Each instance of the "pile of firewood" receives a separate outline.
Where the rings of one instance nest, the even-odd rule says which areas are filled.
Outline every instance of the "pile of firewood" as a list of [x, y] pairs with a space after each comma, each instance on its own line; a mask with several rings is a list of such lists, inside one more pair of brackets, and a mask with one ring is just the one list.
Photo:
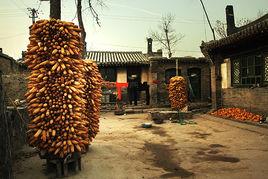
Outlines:
[[187, 102], [188, 104], [187, 91], [187, 85], [186, 81], [183, 77], [179, 76], [175, 76], [170, 79], [169, 90], [169, 98], [171, 103], [171, 107], [174, 109], [180, 110], [187, 106]]
[[[80, 37], [80, 29], [74, 23], [51, 19], [52, 20], [40, 20], [30, 27], [30, 43], [26, 52], [25, 63], [31, 71], [28, 84], [28, 90], [26, 96], [28, 107], [28, 112], [31, 120], [28, 126], [29, 129], [27, 133], [29, 140], [29, 144], [49, 153], [63, 158], [68, 154], [76, 151], [80, 152], [85, 150], [92, 136], [95, 136], [97, 126], [90, 123], [92, 119], [86, 115], [93, 109], [97, 115], [99, 108], [99, 91], [94, 88], [100, 83], [96, 70], [93, 72], [95, 76], [91, 78], [85, 78], [85, 74], [89, 73], [90, 70], [89, 65], [85, 66], [85, 62], [81, 58], [82, 45]], [[92, 96], [88, 90], [92, 88], [92, 83], [96, 94]], [[91, 96], [92, 102], [98, 105], [92, 105], [87, 109]], [[94, 131], [94, 134], [89, 134], [90, 131]], [[94, 120], [95, 122], [97, 117], [95, 115]]]

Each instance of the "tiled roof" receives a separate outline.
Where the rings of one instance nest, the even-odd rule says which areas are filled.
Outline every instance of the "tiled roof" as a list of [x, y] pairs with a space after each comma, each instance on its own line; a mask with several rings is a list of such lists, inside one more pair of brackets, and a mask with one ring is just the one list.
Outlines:
[[88, 53], [87, 51], [86, 57], [87, 59], [91, 59], [95, 61], [96, 61], [97, 64], [101, 66], [117, 66], [136, 65], [149, 65], [149, 61], [147, 57], [141, 52], [126, 52], [106, 51], [89, 51]]
[[200, 63], [198, 62], [203, 63], [207, 63], [209, 62], [206, 58], [202, 57], [197, 58], [193, 57], [173, 57], [169, 58], [165, 57], [153, 57], [149, 59], [152, 60], [153, 60], [170, 63], [174, 63], [177, 59], [179, 63]]
[[0, 53], [0, 57], [2, 57], [12, 61], [14, 61], [16, 60], [11, 57], [1, 52]]
[[10, 61], [11, 63], [16, 64], [19, 66], [21, 66], [25, 68], [26, 68], [26, 65], [22, 63], [19, 62], [13, 58], [3, 53], [0, 53], [0, 57], [1, 57]]
[[239, 28], [238, 27], [238, 31], [224, 38], [217, 40], [213, 40], [209, 42], [202, 42], [201, 47], [200, 47], [203, 54], [207, 57], [212, 50], [228, 46], [244, 40], [250, 39], [257, 36], [264, 37], [268, 35], [268, 14], [267, 14], [262, 17], [246, 25]]

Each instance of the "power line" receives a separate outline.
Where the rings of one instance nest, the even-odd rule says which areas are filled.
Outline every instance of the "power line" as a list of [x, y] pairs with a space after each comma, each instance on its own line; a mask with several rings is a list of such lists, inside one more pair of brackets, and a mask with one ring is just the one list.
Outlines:
[[[95, 43], [98, 45], [113, 46], [118, 47], [133, 48], [141, 48], [139, 49], [143, 48], [142, 49], [146, 47], [136, 46], [130, 46], [126, 45], [114, 44], [100, 43]], [[201, 51], [195, 50], [173, 50], [176, 52], [188, 52], [201, 53]]]
[[13, 4], [19, 9], [17, 10], [19, 10], [26, 14], [28, 16], [27, 12], [25, 12], [25, 10], [19, 7], [15, 1], [13, 0], [9, 1], [14, 3]]
[[130, 46], [117, 44], [113, 44], [103, 43], [95, 43], [99, 45], [112, 46], [119, 47], [132, 48], [143, 48], [145, 47], [137, 46]]
[[28, 6], [26, 5], [23, 0], [20, 0], [20, 1], [26, 8], [30, 6]]
[[37, 8], [37, 12], [40, 8], [41, 6], [41, 2], [43, 1], [40, 0]]
[[[104, 16], [106, 20], [107, 19], [117, 20], [130, 21], [139, 21], [150, 22], [155, 21], [153, 22], [158, 22], [162, 19], [157, 17], [153, 17], [135, 16], [128, 16], [114, 15], [104, 14], [100, 14], [100, 16]], [[203, 24], [203, 19], [186, 19], [182, 17], [181, 18], [177, 18], [178, 20], [175, 19], [174, 22], [177, 23], [195, 24]], [[83, 12], [88, 9], [88, 7], [84, 9], [81, 11]], [[72, 20], [73, 21], [76, 17], [76, 12]], [[217, 20], [211, 20], [214, 22]], [[180, 20], [181, 19], [183, 20]]]
[[12, 16], [17, 17], [25, 14], [21, 12], [22, 13], [3, 13], [1, 14], [0, 12], [0, 16], [3, 17]]
[[207, 42], [207, 38], [206, 27], [205, 18], [205, 14], [203, 12], [203, 17], [204, 27], [204, 31], [205, 39]]
[[200, 0], [201, 4], [206, 16], [207, 20], [212, 32], [214, 40], [216, 40], [215, 35], [215, 34], [214, 30], [212, 26], [209, 18], [206, 10], [202, 0]]
[[8, 39], [20, 36], [27, 34], [28, 33], [22, 32], [24, 33], [20, 33], [13, 35], [2, 37], [0, 37], [0, 40]]
[[[100, 16], [104, 16], [106, 20], [107, 19], [119, 20], [134, 21], [141, 21], [148, 22], [148, 21], [150, 22], [155, 21], [153, 22], [158, 22], [162, 19], [160, 18], [154, 17], [150, 17], [134, 16], [126, 16], [114, 15], [100, 14]], [[174, 20], [175, 23], [179, 23], [194, 24], [203, 24], [203, 19], [198, 20], [190, 19], [180, 18], [179, 20], [178, 18]], [[180, 20], [181, 19], [183, 20]]]
[[[77, 17], [77, 8], [76, 9], [75, 16], [74, 17], [71, 21], [73, 22], [76, 17]], [[77, 7], [77, 1], [78, 0], [75, 0], [75, 7]], [[82, 10], [82, 12], [83, 12], [83, 11]]]

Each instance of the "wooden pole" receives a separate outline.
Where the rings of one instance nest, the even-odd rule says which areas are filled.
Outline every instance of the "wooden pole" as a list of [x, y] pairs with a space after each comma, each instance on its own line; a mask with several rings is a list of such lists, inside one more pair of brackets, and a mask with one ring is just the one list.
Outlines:
[[61, 19], [61, 0], [50, 0], [50, 18], [59, 19]]
[[178, 73], [179, 68], [178, 65], [178, 59], [176, 57], [176, 76], [180, 75]]
[[82, 4], [82, 0], [78, 0], [77, 3], [77, 15], [79, 26], [81, 30], [81, 37], [83, 45], [82, 57], [85, 59], [86, 55], [86, 34], [82, 18], [82, 7], [81, 2]]
[[209, 25], [213, 35], [213, 39], [216, 40], [215, 35], [215, 34], [214, 30], [212, 26], [209, 18], [206, 10], [202, 0], [200, 0], [202, 7], [204, 11]]

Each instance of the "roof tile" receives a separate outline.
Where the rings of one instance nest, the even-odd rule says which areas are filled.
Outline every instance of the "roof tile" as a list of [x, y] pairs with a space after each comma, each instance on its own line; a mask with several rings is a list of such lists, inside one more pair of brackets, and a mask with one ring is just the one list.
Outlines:
[[114, 65], [118, 66], [127, 65], [135, 65], [139, 64], [144, 65], [148, 65], [149, 63], [149, 61], [147, 57], [141, 52], [125, 52], [107, 51], [88, 51], [85, 58], [94, 60], [99, 65]]

